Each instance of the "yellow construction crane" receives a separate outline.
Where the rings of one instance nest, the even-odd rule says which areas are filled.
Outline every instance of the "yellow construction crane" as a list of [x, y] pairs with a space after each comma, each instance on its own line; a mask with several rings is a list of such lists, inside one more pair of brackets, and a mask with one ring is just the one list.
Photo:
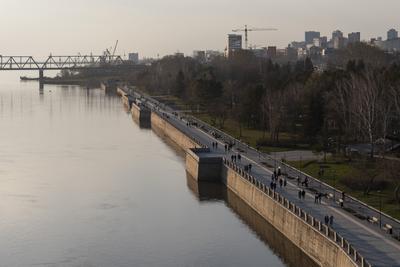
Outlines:
[[236, 32], [245, 32], [245, 47], [247, 50], [248, 46], [248, 32], [253, 31], [276, 31], [279, 29], [273, 28], [248, 28], [246, 24], [244, 29], [235, 29], [231, 31]]

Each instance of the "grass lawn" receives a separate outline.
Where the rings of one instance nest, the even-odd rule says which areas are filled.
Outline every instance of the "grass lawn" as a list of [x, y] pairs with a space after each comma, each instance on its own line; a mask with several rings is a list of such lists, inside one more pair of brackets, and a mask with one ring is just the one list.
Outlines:
[[[324, 174], [320, 179], [326, 183], [343, 191], [371, 206], [379, 210], [380, 206], [380, 200], [382, 203], [382, 211], [400, 220], [400, 205], [393, 202], [393, 186], [389, 186], [379, 194], [382, 196], [380, 198], [376, 192], [366, 195], [361, 191], [352, 190], [342, 183], [344, 177], [348, 177], [358, 172], [356, 168], [353, 164], [341, 159], [328, 158], [327, 162], [321, 163], [314, 161], [307, 161], [297, 162], [299, 161], [287, 162], [291, 165], [314, 177], [318, 178], [318, 174], [321, 165], [324, 166]], [[227, 119], [223, 128], [213, 125], [210, 115], [203, 113], [196, 113], [192, 115], [218, 128], [253, 147], [257, 147], [257, 141], [261, 139], [269, 140], [269, 133], [258, 130], [243, 127], [240, 135], [239, 125], [233, 119]], [[280, 133], [280, 146], [261, 146], [260, 150], [266, 153], [277, 152], [283, 152], [297, 149], [310, 150], [310, 146], [298, 144], [300, 142], [296, 136], [284, 133]], [[172, 96], [157, 96], [158, 101], [182, 110], [187, 110], [188, 106], [179, 98]], [[293, 144], [296, 143], [296, 146], [290, 145], [289, 144]]]
[[[342, 177], [349, 176], [357, 172], [356, 168], [350, 163], [339, 160], [328, 158], [327, 163], [319, 163], [315, 161], [309, 162], [305, 161], [301, 162], [297, 161], [293, 162], [289, 162], [289, 164], [318, 179], [318, 174], [321, 165], [325, 167], [324, 175], [320, 179], [324, 182], [339, 189], [369, 205], [374, 207], [379, 210], [380, 206], [380, 198], [378, 192], [371, 192], [370, 194], [366, 195], [361, 191], [352, 190], [341, 182]], [[393, 186], [388, 186], [387, 188], [381, 191], [382, 211], [395, 218], [400, 219], [400, 205], [393, 202]]]
[[[242, 127], [242, 131], [241, 136], [239, 126], [233, 119], [228, 119], [226, 120], [223, 128], [213, 125], [212, 120], [210, 115], [206, 113], [192, 113], [192, 115], [215, 127], [248, 144], [253, 147], [257, 147], [257, 141], [261, 139], [269, 140], [269, 133], [259, 130]], [[265, 153], [278, 152], [283, 152], [290, 151], [296, 149], [309, 150], [310, 148], [308, 145], [298, 146], [297, 147], [285, 145], [285, 143], [296, 143], [296, 135], [290, 135], [286, 133], [280, 133], [280, 146], [260, 146], [260, 150]], [[154, 96], [157, 100], [175, 108], [183, 110], [188, 110], [189, 106], [180, 99], [174, 96], [168, 95], [164, 95], [160, 96]]]
[[[214, 125], [213, 126], [248, 144], [253, 147], [257, 147], [257, 141], [261, 139], [269, 140], [269, 133], [254, 129], [249, 129], [243, 126], [240, 137], [240, 130], [239, 125], [235, 121], [231, 119], [226, 119], [223, 129]], [[292, 142], [296, 140], [296, 136], [283, 133], [280, 136], [280, 141], [282, 145], [276, 146], [261, 146], [260, 149], [261, 151], [266, 153], [275, 152], [283, 152], [292, 150], [300, 148], [291, 146], [284, 146], [285, 142]], [[209, 124], [212, 125], [212, 121], [210, 115], [204, 113], [200, 114], [191, 114]], [[310, 149], [306, 146], [300, 149]]]

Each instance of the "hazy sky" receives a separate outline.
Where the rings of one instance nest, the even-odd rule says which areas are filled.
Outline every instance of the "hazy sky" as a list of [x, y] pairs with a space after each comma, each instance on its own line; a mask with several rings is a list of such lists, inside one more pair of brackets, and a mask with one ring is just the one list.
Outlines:
[[286, 46], [291, 40], [304, 40], [304, 30], [318, 30], [329, 37], [333, 30], [340, 29], [346, 33], [353, 31], [361, 31], [362, 39], [378, 36], [386, 36], [386, 30], [392, 27], [400, 29], [400, 0], [282, 0], [110, 0], [0, 0], [1, 5], [0, 26], [0, 55], [21, 54], [39, 56], [53, 54], [100, 53], [107, 47], [112, 47], [118, 38], [120, 44], [117, 53], [122, 54], [137, 50], [141, 55], [154, 57], [179, 51], [191, 54], [193, 50], [206, 49], [214, 49], [223, 50], [226, 45], [227, 34], [234, 28], [239, 28], [247, 24], [253, 27], [276, 27], [280, 31], [251, 33], [249, 43], [255, 45], [269, 45]]

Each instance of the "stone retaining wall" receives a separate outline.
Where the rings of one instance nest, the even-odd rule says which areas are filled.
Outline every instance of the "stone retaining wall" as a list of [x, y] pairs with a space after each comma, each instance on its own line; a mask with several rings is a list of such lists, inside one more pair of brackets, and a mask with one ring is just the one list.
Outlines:
[[283, 234], [312, 259], [321, 266], [331, 267], [338, 266], [344, 267], [357, 266], [343, 250], [336, 244], [330, 240], [320, 232], [302, 220], [282, 204], [269, 196], [262, 190], [246, 179], [236, 171], [224, 165], [221, 174], [222, 182], [241, 199], [251, 207], [279, 231]]
[[[335, 267], [333, 266], [350, 267], [358, 266], [340, 246], [329, 238], [329, 230], [327, 227], [328, 235], [323, 234], [314, 223], [314, 219], [305, 214], [305, 220], [300, 217], [296, 212], [296, 207], [285, 207], [291, 203], [284, 203], [270, 195], [265, 192], [271, 192], [248, 175], [228, 166], [225, 164], [221, 164], [220, 173], [220, 180], [234, 193], [280, 232], [284, 235], [314, 261], [320, 266]], [[196, 177], [200, 174], [199, 165], [200, 159], [196, 154], [189, 150], [193, 148], [200, 148], [200, 145], [187, 136], [156, 113], [152, 111], [151, 116], [151, 124], [153, 129], [167, 137], [173, 141], [180, 147], [187, 152], [186, 161], [186, 169], [191, 176]], [[312, 218], [312, 225], [307, 221]], [[360, 266], [364, 263], [362, 258]], [[320, 221], [318, 226], [321, 227]], [[348, 245], [349, 250], [352, 248]], [[302, 213], [300, 209], [297, 210]]]

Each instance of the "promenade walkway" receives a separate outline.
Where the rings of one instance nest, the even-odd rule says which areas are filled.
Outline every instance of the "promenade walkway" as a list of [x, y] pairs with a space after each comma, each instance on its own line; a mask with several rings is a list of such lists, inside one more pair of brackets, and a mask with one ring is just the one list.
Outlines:
[[[288, 183], [286, 187], [280, 187], [278, 182], [277, 191], [282, 195], [310, 214], [322, 221], [326, 215], [333, 215], [334, 219], [333, 228], [353, 245], [367, 260], [373, 266], [400, 266], [400, 242], [394, 239], [379, 228], [364, 220], [359, 219], [342, 209], [337, 203], [331, 199], [324, 198], [321, 204], [314, 203], [314, 193], [305, 188], [297, 184], [296, 180], [292, 180], [288, 179]], [[265, 165], [266, 161], [270, 160], [253, 149], [236, 146], [230, 151], [226, 152], [224, 148], [224, 140], [214, 138], [207, 130], [199, 127], [186, 125], [190, 122], [177, 115], [177, 113], [164, 105], [158, 103], [154, 104], [154, 100], [149, 100], [153, 102], [148, 105], [153, 109], [156, 108], [159, 113], [164, 115], [169, 122], [184, 133], [200, 141], [202, 144], [211, 148], [213, 142], [218, 142], [218, 149], [213, 148], [212, 152], [223, 157], [230, 160], [232, 155], [241, 154], [241, 161], [235, 161], [238, 166], [245, 166], [252, 164], [251, 174], [268, 186], [271, 182], [272, 170]], [[299, 199], [298, 192], [304, 188], [307, 193], [305, 199]]]

